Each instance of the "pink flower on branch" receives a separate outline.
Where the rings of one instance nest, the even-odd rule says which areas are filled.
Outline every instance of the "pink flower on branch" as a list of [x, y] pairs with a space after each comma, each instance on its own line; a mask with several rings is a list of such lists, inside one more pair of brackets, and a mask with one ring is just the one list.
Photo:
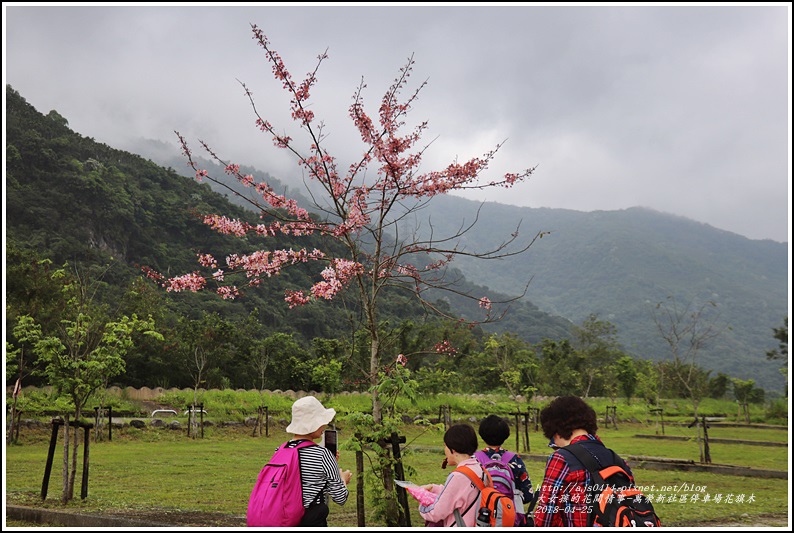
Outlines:
[[218, 262], [209, 254], [198, 254], [199, 262], [200, 265], [209, 268], [218, 268]]
[[164, 276], [150, 267], [146, 266], [142, 266], [141, 269], [144, 274], [147, 278], [151, 279], [160, 284], [164, 279], [165, 281], [165, 276]]
[[206, 284], [206, 279], [197, 272], [193, 272], [187, 274], [169, 279], [164, 282], [164, 286], [168, 292], [179, 292], [186, 290], [196, 292], [204, 288]]
[[436, 353], [449, 355], [453, 355], [457, 353], [456, 349], [447, 339], [442, 342], [434, 344], [434, 349]]
[[317, 299], [322, 298], [330, 300], [349, 283], [352, 278], [363, 273], [363, 266], [359, 263], [343, 259], [332, 259], [332, 265], [326, 268], [321, 274], [324, 280], [314, 284], [311, 290], [313, 296]]
[[237, 287], [223, 286], [218, 288], [216, 292], [224, 299], [235, 299], [239, 294]]
[[301, 306], [308, 303], [312, 300], [301, 291], [297, 291], [287, 290], [285, 293], [285, 301], [289, 304], [289, 308], [291, 309], [297, 306]]
[[230, 219], [224, 216], [214, 215], [208, 215], [204, 217], [204, 223], [216, 231], [222, 234], [231, 235], [241, 237], [245, 236], [250, 226], [246, 223], [239, 220]]

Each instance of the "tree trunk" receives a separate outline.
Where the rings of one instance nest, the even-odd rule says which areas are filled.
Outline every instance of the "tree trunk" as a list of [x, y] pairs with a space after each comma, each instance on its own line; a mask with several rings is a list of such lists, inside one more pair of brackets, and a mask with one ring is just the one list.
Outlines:
[[[390, 458], [389, 444], [381, 441], [376, 449], [381, 459], [379, 463], [384, 490], [384, 517], [387, 527], [395, 527], [399, 525], [399, 510], [395, 492], [392, 462]], [[383, 406], [377, 390], [378, 378], [381, 357], [377, 323], [374, 313], [370, 312], [368, 322], [371, 340], [370, 382], [372, 386], [371, 398], [373, 419], [376, 425], [383, 424]]]
[[587, 385], [584, 391], [584, 396], [583, 394], [584, 399], [589, 397], [589, 391], [591, 387], [593, 379], [593, 375], [590, 375], [588, 380], [587, 381]]
[[383, 419], [381, 401], [376, 387], [378, 383], [378, 371], [380, 362], [379, 341], [377, 334], [377, 326], [373, 330], [371, 327], [371, 351], [370, 374], [370, 382], [372, 386], [372, 391], [371, 395], [372, 401], [372, 411], [374, 422], [379, 425]]
[[11, 422], [10, 421], [9, 431], [7, 435], [7, 444], [10, 444], [15, 441], [14, 436], [17, 422], [16, 421], [17, 413], [16, 409], [17, 399], [18, 398], [14, 397], [10, 412]]
[[72, 500], [74, 497], [74, 488], [76, 477], [78, 457], [80, 439], [79, 438], [79, 422], [81, 414], [81, 406], [77, 405], [75, 413], [74, 428], [73, 436], [74, 434], [74, 441], [71, 454], [71, 469], [69, 479], [68, 500]]

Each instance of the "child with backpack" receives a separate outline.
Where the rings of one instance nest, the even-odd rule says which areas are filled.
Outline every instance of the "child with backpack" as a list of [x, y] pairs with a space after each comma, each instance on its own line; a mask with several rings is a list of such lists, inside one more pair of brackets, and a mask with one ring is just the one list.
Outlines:
[[480, 491], [460, 467], [468, 468], [477, 479], [488, 478], [482, 466], [473, 455], [478, 447], [477, 435], [472, 427], [466, 424], [457, 424], [450, 427], [444, 435], [444, 444], [445, 460], [441, 468], [451, 465], [458, 467], [448, 475], [444, 485], [430, 484], [421, 487], [437, 495], [435, 501], [427, 505], [419, 505], [420, 514], [426, 521], [427, 525], [447, 527], [462, 523], [466, 527], [475, 527], [480, 498]]
[[335, 416], [335, 409], [326, 409], [314, 396], [306, 396], [294, 402], [292, 409], [292, 420], [286, 431], [293, 434], [293, 438], [279, 446], [269, 463], [262, 469], [250, 497], [247, 515], [247, 525], [258, 527], [327, 527], [327, 518], [329, 511], [326, 496], [342, 506], [349, 496], [347, 486], [352, 476], [350, 470], [341, 471], [337, 463], [338, 455], [315, 443], [324, 433], [325, 429]]
[[478, 431], [479, 435], [486, 444], [485, 448], [476, 452], [475, 456], [489, 473], [496, 488], [505, 495], [513, 499], [516, 511], [516, 526], [533, 525], [527, 524], [524, 504], [531, 504], [534, 499], [531, 481], [524, 463], [519, 455], [502, 448], [502, 444], [506, 441], [510, 434], [509, 426], [503, 418], [496, 415], [489, 415], [481, 421]]

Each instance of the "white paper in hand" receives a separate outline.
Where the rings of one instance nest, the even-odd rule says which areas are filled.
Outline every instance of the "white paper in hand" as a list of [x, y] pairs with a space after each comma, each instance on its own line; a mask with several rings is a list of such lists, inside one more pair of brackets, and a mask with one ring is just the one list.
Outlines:
[[435, 494], [409, 481], [395, 480], [398, 485], [405, 488], [408, 493], [413, 497], [422, 505], [426, 506], [435, 502], [436, 498]]

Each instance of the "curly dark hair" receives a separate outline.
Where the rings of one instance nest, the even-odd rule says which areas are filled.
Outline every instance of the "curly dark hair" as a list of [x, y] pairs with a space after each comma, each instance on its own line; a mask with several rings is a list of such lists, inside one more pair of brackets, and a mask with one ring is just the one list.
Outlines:
[[457, 424], [450, 427], [444, 435], [444, 444], [452, 451], [459, 453], [470, 455], [474, 454], [478, 448], [478, 441], [474, 428], [467, 424]]
[[480, 424], [478, 431], [479, 435], [488, 446], [501, 446], [510, 434], [510, 429], [508, 424], [504, 418], [492, 414], [483, 419]]
[[563, 396], [555, 399], [540, 412], [540, 420], [544, 436], [549, 439], [553, 438], [556, 433], [563, 439], [569, 439], [575, 429], [584, 429], [590, 434], [596, 434], [598, 428], [595, 410], [577, 396]]

